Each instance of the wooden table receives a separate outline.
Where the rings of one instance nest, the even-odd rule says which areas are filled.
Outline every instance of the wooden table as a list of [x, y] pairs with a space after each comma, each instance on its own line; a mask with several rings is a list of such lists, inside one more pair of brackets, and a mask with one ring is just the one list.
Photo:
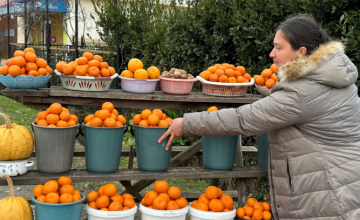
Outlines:
[[[113, 103], [116, 108], [137, 109], [153, 109], [157, 108], [165, 110], [205, 110], [211, 106], [217, 106], [219, 109], [224, 108], [235, 108], [245, 104], [253, 103], [264, 96], [252, 94], [247, 94], [242, 97], [222, 97], [206, 95], [201, 92], [193, 92], [188, 95], [170, 95], [157, 91], [151, 94], [136, 94], [123, 92], [122, 90], [112, 89], [106, 92], [89, 92], [69, 90], [59, 87], [54, 86], [37, 90], [15, 90], [5, 89], [1, 91], [2, 96], [15, 97], [22, 97], [23, 104], [40, 105], [49, 105], [56, 102], [63, 105], [82, 106], [101, 106], [102, 103], [108, 101]], [[237, 190], [239, 203], [242, 204], [246, 198], [245, 191], [245, 178], [251, 178], [265, 176], [267, 175], [267, 171], [252, 167], [242, 167], [242, 150], [239, 144], [236, 160], [236, 166], [232, 171], [226, 172], [211, 172], [199, 167], [178, 167], [179, 164], [199, 153], [202, 148], [201, 139], [179, 153], [171, 159], [170, 167], [167, 172], [160, 174], [147, 174], [143, 173], [137, 169], [133, 169], [129, 159], [129, 169], [119, 169], [115, 174], [103, 176], [91, 174], [84, 170], [72, 170], [67, 174], [76, 182], [112, 180], [120, 181], [122, 185], [126, 188], [126, 192], [131, 192], [140, 202], [142, 197], [139, 192], [144, 188], [159, 178], [163, 179], [167, 178], [176, 179], [217, 178], [236, 178], [238, 187]], [[13, 178], [14, 184], [38, 184], [60, 175], [44, 175], [36, 171], [31, 171], [24, 175]], [[132, 186], [130, 181], [134, 179], [142, 179]], [[5, 181], [0, 181], [0, 185], [6, 185]], [[130, 155], [135, 156], [130, 151]]]

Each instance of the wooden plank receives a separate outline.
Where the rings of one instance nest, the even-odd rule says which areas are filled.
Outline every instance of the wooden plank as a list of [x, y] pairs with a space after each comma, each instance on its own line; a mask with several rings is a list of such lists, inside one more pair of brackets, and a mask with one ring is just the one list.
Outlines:
[[[143, 172], [138, 169], [119, 169], [114, 174], [108, 175], [98, 175], [89, 173], [86, 169], [74, 169], [66, 173], [58, 174], [43, 174], [36, 170], [30, 170], [23, 175], [12, 177], [13, 185], [33, 185], [42, 184], [50, 180], [58, 179], [60, 176], [64, 175], [69, 176], [74, 182], [98, 182], [106, 180], [107, 181], [122, 181], [138, 179], [144, 180], [163, 179], [197, 179], [220, 178], [250, 178], [267, 176], [267, 171], [262, 170], [257, 167], [235, 167], [232, 171], [222, 172], [215, 172], [209, 171], [201, 167], [170, 167], [166, 172], [157, 174]], [[0, 185], [8, 185], [5, 179], [0, 179]]]
[[[183, 151], [175, 157], [170, 161], [170, 167], [175, 167], [179, 165], [183, 162], [195, 155], [198, 151], [199, 152], [202, 147], [202, 141], [200, 140], [196, 141], [198, 142], [193, 143], [190, 147]], [[151, 179], [147, 180], [141, 180], [137, 182], [133, 185], [134, 189], [139, 192], [140, 191], [155, 181], [157, 180], [155, 179]], [[123, 191], [126, 192], [127, 192], [127, 190]]]
[[14, 90], [7, 88], [0, 91], [3, 96], [8, 96], [6, 97], [15, 96], [29, 96], [44, 97], [48, 97], [49, 93], [49, 89], [47, 88], [42, 88], [35, 90]]
[[[257, 156], [257, 148], [253, 146], [242, 146], [243, 149], [242, 150], [244, 156]], [[174, 156], [175, 156], [179, 154], [189, 148], [191, 146], [173, 146], [172, 149], [171, 155]], [[74, 153], [74, 157], [85, 157], [85, 148], [82, 146], [75, 146]], [[131, 155], [130, 150], [131, 147], [125, 146], [123, 146], [122, 149], [121, 156], [124, 157], [128, 157]], [[197, 152], [192, 156], [202, 156], [202, 150], [201, 150]], [[33, 151], [30, 157], [36, 157], [36, 153], [37, 152]], [[133, 149], [133, 153], [136, 158], [136, 148], [134, 147]]]

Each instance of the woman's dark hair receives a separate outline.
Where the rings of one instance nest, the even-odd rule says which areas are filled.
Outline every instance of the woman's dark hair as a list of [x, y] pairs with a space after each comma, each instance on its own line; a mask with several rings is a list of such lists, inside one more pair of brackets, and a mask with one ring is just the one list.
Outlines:
[[281, 30], [284, 35], [285, 39], [289, 42], [293, 50], [297, 50], [302, 47], [305, 47], [307, 50], [307, 55], [309, 55], [322, 44], [329, 42], [330, 40], [325, 30], [321, 29], [313, 18], [307, 15], [298, 15], [288, 19], [279, 25], [276, 31]]

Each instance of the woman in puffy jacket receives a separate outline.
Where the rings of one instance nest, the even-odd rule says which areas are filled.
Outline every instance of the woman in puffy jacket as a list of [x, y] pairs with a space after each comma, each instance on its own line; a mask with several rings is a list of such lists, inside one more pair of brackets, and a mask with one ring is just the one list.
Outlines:
[[251, 104], [241, 106], [235, 109], [226, 109], [210, 112], [187, 113], [182, 118], [174, 119], [169, 128], [159, 140], [160, 143], [166, 136], [170, 135], [167, 149], [174, 138], [184, 134], [205, 136], [256, 135], [268, 132], [270, 145], [269, 154], [269, 180], [272, 209], [274, 219], [323, 220], [360, 220], [360, 101], [355, 83], [358, 77], [357, 68], [344, 53], [345, 47], [341, 42], [331, 40], [312, 18], [307, 16], [296, 16], [285, 21], [278, 27], [274, 40], [274, 47], [270, 54], [278, 70], [277, 74], [279, 82], [271, 89], [271, 95]]

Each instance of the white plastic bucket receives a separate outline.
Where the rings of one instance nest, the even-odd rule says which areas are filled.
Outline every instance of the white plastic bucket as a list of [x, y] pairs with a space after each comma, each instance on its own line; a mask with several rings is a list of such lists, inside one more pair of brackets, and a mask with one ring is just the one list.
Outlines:
[[232, 211], [226, 212], [209, 212], [198, 210], [192, 207], [191, 208], [191, 204], [189, 204], [189, 208], [190, 220], [233, 220], [236, 215], [236, 211], [235, 206]]
[[187, 206], [181, 209], [177, 210], [157, 210], [148, 208], [140, 204], [140, 208], [139, 209], [141, 212], [141, 219], [144, 220], [157, 220], [161, 219], [176, 220], [184, 220], [186, 219], [186, 215], [188, 212], [188, 208]]
[[109, 219], [114, 220], [134, 220], [135, 214], [137, 212], [137, 208], [136, 204], [133, 208], [127, 210], [117, 211], [103, 211], [97, 210], [92, 208], [87, 205], [86, 207], [86, 211], [88, 215], [88, 220], [105, 220]]
[[119, 77], [121, 80], [121, 86], [123, 91], [133, 93], [152, 93], [155, 91], [157, 83], [160, 80], [158, 79], [149, 79], [139, 80], [141, 79], [128, 78], [119, 76]]

